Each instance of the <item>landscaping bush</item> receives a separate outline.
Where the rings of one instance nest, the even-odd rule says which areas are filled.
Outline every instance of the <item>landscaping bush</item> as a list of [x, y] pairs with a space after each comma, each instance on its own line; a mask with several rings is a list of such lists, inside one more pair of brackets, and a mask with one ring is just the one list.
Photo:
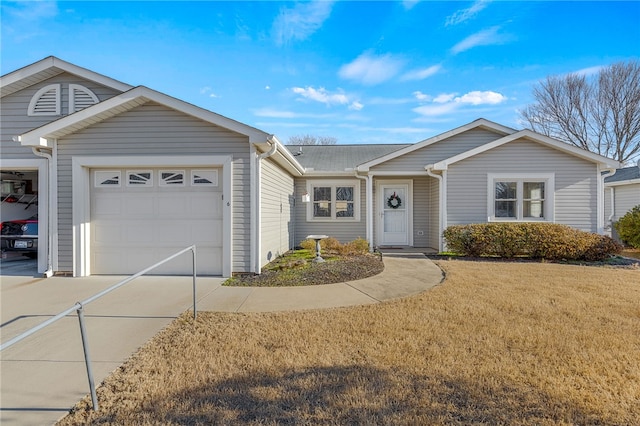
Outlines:
[[[321, 250], [323, 254], [344, 255], [355, 255], [364, 254], [369, 252], [369, 244], [367, 240], [360, 238], [344, 244], [340, 243], [336, 238], [330, 237], [320, 241]], [[307, 239], [300, 243], [300, 247], [315, 253], [316, 244], [315, 240]]]
[[626, 244], [634, 248], [640, 248], [640, 205], [638, 205], [628, 212], [614, 224], [614, 226], [621, 240]]
[[484, 256], [492, 256], [504, 258], [525, 257], [553, 260], [578, 260], [593, 261], [604, 260], [610, 255], [620, 252], [622, 248], [617, 242], [607, 236], [581, 231], [564, 225], [544, 223], [488, 223], [484, 224], [459, 225], [448, 227], [444, 232], [444, 236], [448, 250], [463, 255], [475, 257]]

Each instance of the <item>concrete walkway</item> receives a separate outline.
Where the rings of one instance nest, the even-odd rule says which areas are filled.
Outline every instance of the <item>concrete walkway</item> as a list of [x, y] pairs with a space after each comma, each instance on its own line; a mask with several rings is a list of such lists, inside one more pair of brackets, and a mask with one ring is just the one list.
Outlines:
[[[65, 415], [72, 406], [89, 392], [77, 317], [73, 314], [0, 353], [0, 425], [41, 425], [52, 424]], [[439, 268], [422, 255], [390, 255], [384, 257], [385, 270], [377, 276], [353, 282], [306, 287], [266, 288], [222, 287], [222, 278], [199, 277], [197, 281], [197, 311], [240, 312], [265, 312], [331, 308], [376, 303], [418, 294], [440, 283], [444, 277]], [[192, 307], [192, 282], [190, 277], [143, 276], [85, 307], [90, 354], [96, 384], [100, 383], [147, 341], [180, 314]], [[0, 279], [1, 317], [1, 341], [5, 342], [56, 314], [120, 281], [126, 277], [108, 276], [95, 276], [84, 278], [53, 277], [48, 279], [22, 275], [1, 275]]]

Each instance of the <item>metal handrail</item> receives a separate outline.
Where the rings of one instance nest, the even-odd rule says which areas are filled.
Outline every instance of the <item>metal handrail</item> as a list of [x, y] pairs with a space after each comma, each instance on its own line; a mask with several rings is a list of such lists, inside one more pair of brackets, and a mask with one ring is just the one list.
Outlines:
[[88, 347], [84, 317], [84, 306], [111, 292], [167, 262], [189, 251], [192, 251], [193, 282], [193, 315], [194, 321], [197, 317], [196, 306], [196, 246], [192, 245], [137, 273], [102, 291], [80, 302], [76, 302], [73, 306], [38, 325], [30, 329], [0, 345], [0, 352], [19, 342], [40, 330], [76, 311], [78, 315], [88, 378], [94, 412], [99, 410]]

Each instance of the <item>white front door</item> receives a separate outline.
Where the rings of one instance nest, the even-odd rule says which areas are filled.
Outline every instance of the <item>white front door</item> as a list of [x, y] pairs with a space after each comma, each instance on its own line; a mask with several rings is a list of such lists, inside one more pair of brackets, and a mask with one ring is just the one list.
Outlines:
[[378, 238], [380, 246], [400, 245], [410, 245], [410, 201], [410, 184], [406, 183], [379, 183], [377, 194], [381, 194], [378, 198], [379, 213], [379, 236]]

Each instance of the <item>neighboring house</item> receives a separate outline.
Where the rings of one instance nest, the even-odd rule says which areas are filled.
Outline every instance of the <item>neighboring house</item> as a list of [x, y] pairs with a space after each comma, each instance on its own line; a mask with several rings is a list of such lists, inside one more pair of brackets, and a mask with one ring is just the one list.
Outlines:
[[[482, 119], [412, 145], [370, 145], [284, 146], [273, 135], [142, 86], [133, 87], [51, 56], [0, 78], [2, 131], [0, 172], [33, 176], [30, 192], [38, 195], [39, 233], [39, 272], [69, 272], [75, 276], [134, 273], [191, 244], [197, 244], [199, 274], [224, 275], [260, 271], [263, 265], [296, 245], [310, 234], [324, 233], [345, 242], [362, 236], [374, 247], [403, 246], [443, 249], [442, 232], [448, 225], [492, 221], [540, 221], [561, 223], [592, 232], [604, 232], [603, 177], [621, 165], [617, 162], [527, 130], [519, 131]], [[187, 274], [192, 263], [186, 255], [182, 260], [165, 265], [156, 273]]]
[[[640, 205], [640, 160], [635, 166], [618, 169], [614, 175], [605, 178], [605, 216], [609, 226], [616, 222], [630, 210], [635, 206]], [[615, 230], [612, 226], [610, 229], [613, 235], [616, 236]]]

